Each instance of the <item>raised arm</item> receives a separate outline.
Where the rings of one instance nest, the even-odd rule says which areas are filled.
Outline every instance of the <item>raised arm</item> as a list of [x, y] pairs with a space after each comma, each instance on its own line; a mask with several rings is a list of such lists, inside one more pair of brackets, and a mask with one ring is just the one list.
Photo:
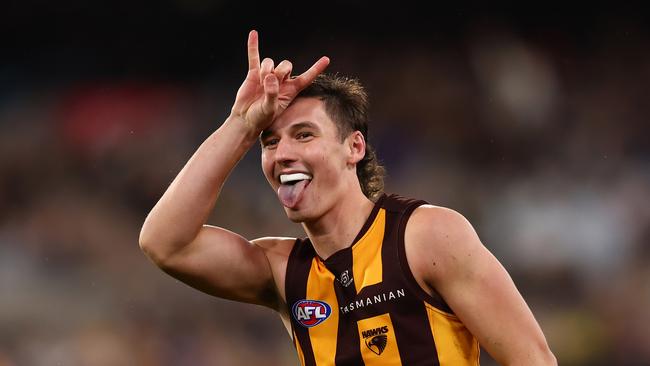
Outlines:
[[301, 90], [323, 71], [329, 62], [328, 58], [321, 58], [306, 72], [295, 78], [290, 77], [292, 64], [285, 60], [276, 67], [270, 58], [260, 62], [257, 31], [251, 31], [248, 38], [248, 73], [238, 92], [230, 115], [222, 125], [203, 142], [183, 168], [148, 215], [140, 232], [140, 246], [147, 256], [168, 273], [194, 287], [219, 297], [277, 307], [277, 294], [271, 269], [266, 254], [280, 245], [286, 245], [287, 240], [273, 239], [261, 239], [252, 243], [239, 235], [225, 229], [206, 225], [207, 219], [214, 208], [223, 184], [234, 167], [256, 141], [261, 131], [268, 126], [289, 104]]
[[460, 214], [452, 210], [440, 207], [422, 206], [414, 212], [407, 226], [405, 237], [407, 260], [417, 280], [426, 291], [430, 292], [434, 289], [440, 294], [458, 317], [477, 338], [482, 347], [501, 365], [558, 365], [548, 346], [542, 331], [529, 308], [505, 269], [491, 253], [484, 247], [470, 223]]

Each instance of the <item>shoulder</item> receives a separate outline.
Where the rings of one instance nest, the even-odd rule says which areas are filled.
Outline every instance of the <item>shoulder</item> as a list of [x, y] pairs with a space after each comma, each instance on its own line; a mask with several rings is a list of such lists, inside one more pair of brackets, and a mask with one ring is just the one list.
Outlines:
[[434, 282], [457, 271], [470, 262], [468, 259], [477, 252], [481, 251], [483, 246], [470, 222], [461, 213], [449, 208], [430, 205], [423, 205], [414, 210], [407, 224], [404, 237], [406, 250], [410, 265], [415, 275], [423, 279], [427, 282]]
[[261, 249], [265, 254], [271, 266], [276, 270], [276, 266], [286, 267], [286, 263], [297, 240], [296, 238], [286, 237], [262, 237], [251, 241], [251, 243]]
[[407, 233], [414, 239], [447, 239], [451, 240], [460, 235], [465, 235], [475, 232], [469, 221], [460, 213], [452, 209], [440, 206], [426, 204], [420, 206], [415, 209], [409, 219], [406, 229]]
[[[286, 272], [287, 266], [291, 252], [297, 240], [296, 238], [284, 237], [263, 237], [251, 241], [253, 244], [262, 249], [267, 259], [273, 275], [277, 293], [279, 294], [282, 304], [286, 303], [285, 283], [286, 279]], [[282, 312], [285, 307], [281, 306], [277, 309]]]
[[288, 250], [290, 252], [297, 239], [290, 237], [262, 237], [250, 241], [258, 247], [265, 251], [280, 252], [284, 252]]

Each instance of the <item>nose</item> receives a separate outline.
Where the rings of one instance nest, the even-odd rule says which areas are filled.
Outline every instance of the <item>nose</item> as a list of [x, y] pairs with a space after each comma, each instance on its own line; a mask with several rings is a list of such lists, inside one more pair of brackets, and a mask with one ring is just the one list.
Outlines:
[[287, 139], [281, 139], [278, 143], [275, 152], [274, 156], [275, 158], [275, 162], [281, 165], [285, 166], [288, 164], [297, 160], [294, 147], [291, 141]]

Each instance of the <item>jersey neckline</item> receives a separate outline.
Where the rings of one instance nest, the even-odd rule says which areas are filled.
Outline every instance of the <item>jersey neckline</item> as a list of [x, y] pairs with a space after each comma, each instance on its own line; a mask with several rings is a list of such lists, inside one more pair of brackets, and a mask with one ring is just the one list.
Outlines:
[[[353, 241], [349, 245], [344, 248], [340, 249], [332, 254], [326, 259], [321, 258], [314, 249], [315, 256], [327, 266], [338, 262], [346, 259], [345, 253], [350, 250], [362, 239], [369, 229], [374, 222], [385, 198], [387, 194], [383, 193], [382, 194], [375, 203], [367, 219], [364, 224], [361, 228]], [[313, 245], [310, 240], [310, 244], [313, 248]]]

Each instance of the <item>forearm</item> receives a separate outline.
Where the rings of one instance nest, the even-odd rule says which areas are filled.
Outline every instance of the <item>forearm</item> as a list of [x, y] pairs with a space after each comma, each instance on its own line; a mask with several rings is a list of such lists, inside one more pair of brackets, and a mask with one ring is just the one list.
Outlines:
[[150, 256], [165, 257], [175, 252], [192, 241], [196, 236], [213, 209], [223, 184], [234, 167], [256, 141], [257, 134], [246, 127], [240, 119], [228, 118], [222, 126], [205, 140], [189, 160], [148, 215], [140, 233], [140, 245]]

